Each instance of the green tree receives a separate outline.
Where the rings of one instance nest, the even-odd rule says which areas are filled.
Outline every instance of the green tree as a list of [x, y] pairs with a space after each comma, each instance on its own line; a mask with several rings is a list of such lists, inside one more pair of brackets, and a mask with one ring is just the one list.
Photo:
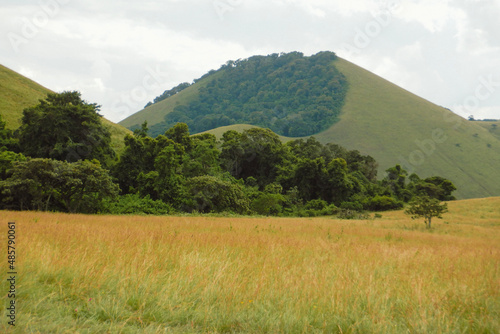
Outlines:
[[279, 167], [285, 158], [286, 151], [278, 136], [269, 129], [252, 128], [244, 131], [240, 134], [234, 131], [229, 131], [222, 136], [222, 143], [221, 162], [226, 171], [230, 172], [233, 177], [246, 179], [251, 176], [256, 178], [258, 183], [261, 188], [275, 180]]
[[154, 200], [161, 199], [168, 202], [176, 193], [169, 187], [175, 185], [175, 189], [178, 189], [179, 181], [182, 177], [180, 168], [185, 154], [185, 150], [183, 146], [162, 135], [155, 138], [144, 135], [140, 132], [136, 132], [133, 136], [129, 135], [125, 136], [125, 148], [117, 164], [113, 167], [112, 172], [113, 176], [117, 178], [120, 187], [125, 194], [140, 192], [144, 196], [149, 194]]
[[165, 136], [170, 139], [184, 147], [185, 151], [189, 152], [191, 150], [192, 146], [192, 139], [191, 139], [188, 126], [184, 123], [177, 123], [177, 124], [170, 128], [165, 132]]
[[54, 160], [37, 158], [14, 163], [10, 178], [0, 182], [0, 188], [4, 208], [23, 210], [27, 209], [34, 210], [51, 210], [71, 212], [96, 213], [102, 209], [103, 201], [113, 199], [118, 193], [119, 188], [112, 180], [107, 171], [101, 168], [100, 163], [96, 160], [92, 161], [79, 161], [75, 163], [70, 163]]
[[212, 176], [206, 175], [192, 178], [187, 183], [187, 187], [192, 200], [192, 202], [188, 210], [201, 212], [203, 213], [229, 211], [243, 214], [249, 212], [249, 201], [242, 188], [240, 185]]
[[386, 177], [382, 180], [382, 184], [387, 187], [392, 195], [396, 198], [403, 201], [407, 202], [412, 196], [411, 192], [407, 189], [406, 180], [408, 175], [407, 171], [403, 169], [399, 164], [395, 166], [390, 168], [386, 170]]
[[201, 135], [192, 136], [192, 148], [190, 152], [185, 155], [183, 163], [183, 175], [186, 177], [192, 177], [206, 175], [214, 175], [220, 172], [220, 160], [219, 158], [220, 152], [217, 147], [217, 141], [215, 136], [211, 134], [205, 134]]
[[49, 158], [64, 161], [73, 162], [86, 159], [97, 159], [105, 164], [109, 164], [115, 155], [110, 145], [111, 141], [111, 134], [101, 122], [101, 117], [98, 113], [100, 107], [96, 103], [91, 104], [82, 100], [79, 92], [74, 91], [57, 94], [48, 94], [47, 98], [35, 106], [24, 110], [19, 135], [19, 143], [23, 154], [36, 158]]
[[348, 173], [348, 167], [347, 163], [344, 159], [340, 158], [336, 158], [331, 161], [327, 166], [328, 180], [327, 185], [328, 197], [325, 196], [327, 200], [336, 204], [337, 205], [344, 201], [347, 201], [353, 193], [354, 187], [354, 177]]
[[433, 217], [442, 218], [443, 213], [447, 212], [447, 203], [442, 204], [438, 199], [427, 196], [416, 196], [410, 203], [409, 208], [405, 212], [406, 214], [411, 215], [412, 219], [424, 217], [426, 226], [429, 230], [431, 227], [431, 221]]
[[276, 215], [282, 212], [284, 203], [285, 204], [286, 200], [284, 196], [280, 194], [272, 193], [261, 193], [258, 197], [253, 200], [251, 205], [251, 209], [257, 213], [257, 214], [269, 216], [270, 215]]
[[456, 190], [455, 185], [450, 181], [442, 177], [438, 176], [433, 176], [420, 181], [415, 185], [415, 189], [418, 194], [423, 194], [428, 196], [434, 198], [441, 200], [441, 201], [454, 200], [455, 198], [451, 193]]
[[12, 151], [17, 151], [18, 147], [18, 142], [13, 136], [13, 134], [11, 130], [6, 128], [6, 123], [7, 122], [3, 121], [1, 114], [0, 116], [0, 152], [3, 151], [7, 150]]

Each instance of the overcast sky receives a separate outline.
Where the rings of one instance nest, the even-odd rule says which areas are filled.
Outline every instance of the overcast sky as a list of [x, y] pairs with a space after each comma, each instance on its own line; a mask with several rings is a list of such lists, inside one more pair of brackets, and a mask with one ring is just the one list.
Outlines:
[[101, 113], [110, 120], [117, 122], [136, 112], [164, 91], [182, 82], [190, 82], [212, 69], [217, 69], [229, 60], [282, 52], [299, 51], [308, 56], [326, 49], [424, 98], [466, 117], [473, 114], [476, 119], [500, 118], [500, 0], [371, 0], [153, 0], [131, 1], [103, 0], [68, 0], [12, 1], [0, 0], [0, 63], [55, 91], [79, 90], [85, 100], [102, 105]]

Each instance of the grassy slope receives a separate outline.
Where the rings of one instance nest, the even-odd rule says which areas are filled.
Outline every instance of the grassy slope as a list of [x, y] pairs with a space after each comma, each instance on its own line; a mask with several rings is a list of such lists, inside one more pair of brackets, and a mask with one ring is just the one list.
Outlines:
[[[475, 121], [476, 124], [486, 129], [494, 136], [498, 139], [500, 140], [500, 120], [496, 120], [498, 121]], [[492, 126], [495, 125], [496, 125], [496, 127]]]
[[[52, 93], [52, 91], [25, 77], [1, 65], [0, 66], [0, 113], [6, 122], [6, 126], [11, 129], [16, 129], [21, 125], [22, 113], [25, 108], [38, 104], [40, 99], [44, 99], [48, 93]], [[111, 133], [112, 145], [116, 152], [120, 152], [124, 147], [123, 139], [126, 134], [131, 133], [131, 131], [106, 119], [103, 118], [103, 123]]]
[[172, 112], [177, 105], [183, 105], [192, 99], [197, 95], [200, 88], [206, 85], [209, 81], [218, 76], [222, 73], [216, 73], [207, 78], [201, 79], [195, 84], [170, 97], [169, 98], [154, 104], [134, 114], [119, 122], [118, 124], [128, 128], [135, 125], [141, 125], [147, 120], [149, 126], [162, 122], [166, 114]]
[[[219, 139], [223, 137], [221, 136], [226, 132], [231, 130], [239, 132], [243, 132], [245, 130], [253, 128], [258, 128], [257, 126], [246, 124], [232, 124], [234, 125], [225, 126], [210, 130], [201, 133], [210, 133], [214, 135]], [[279, 136], [279, 137], [282, 142], [286, 142], [291, 140], [298, 139], [291, 137]]]
[[[380, 163], [380, 172], [397, 163], [403, 164], [403, 159], [409, 160], [411, 153], [420, 165], [404, 166], [409, 170], [413, 169], [416, 173], [423, 177], [438, 175], [448, 178], [454, 182], [459, 190], [455, 194], [460, 198], [486, 197], [500, 194], [500, 182], [497, 177], [500, 169], [500, 141], [485, 129], [474, 122], [467, 121], [445, 109], [435, 105], [359, 67], [344, 60], [339, 60], [336, 65], [348, 79], [350, 85], [340, 122], [316, 136], [321, 142], [334, 142], [351, 149], [357, 149], [374, 157]], [[442, 131], [446, 140], [442, 143], [435, 144], [435, 150], [420, 160], [414, 152], [420, 150], [415, 141], [432, 141], [432, 132], [437, 129]]]
[[49, 93], [51, 93], [50, 90], [25, 77], [20, 75], [9, 69], [1, 65], [0, 66], [0, 113], [6, 122], [6, 126], [11, 129], [16, 129], [21, 125], [22, 111], [26, 108], [35, 105]]
[[[111, 216], [95, 216], [32, 212], [1, 212], [0, 234], [7, 235], [7, 221], [15, 221], [17, 234], [17, 327], [8, 329], [6, 314], [7, 298], [0, 306], [0, 333], [165, 333], [167, 328], [170, 333], [498, 333], [500, 329], [500, 272], [497, 267], [500, 260], [500, 197], [451, 202], [443, 220], [435, 220], [432, 231], [425, 230], [423, 220], [413, 221], [401, 211], [384, 212], [379, 220], [343, 221], [330, 218], [248, 218]], [[0, 285], [3, 292], [10, 290], [5, 278]], [[3, 260], [2, 271], [7, 273], [7, 262]]]

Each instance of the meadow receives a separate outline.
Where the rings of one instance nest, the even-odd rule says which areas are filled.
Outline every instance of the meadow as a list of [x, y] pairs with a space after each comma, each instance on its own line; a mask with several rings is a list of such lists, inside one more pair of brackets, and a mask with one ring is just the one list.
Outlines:
[[[500, 197], [451, 202], [443, 220], [434, 220], [432, 230], [426, 230], [423, 220], [412, 220], [401, 211], [383, 212], [382, 217], [363, 220], [339, 220], [331, 217], [313, 218], [267, 218], [194, 216], [166, 217], [132, 216], [97, 216], [34, 212], [1, 212], [0, 241], [7, 248], [7, 221], [16, 221], [16, 295], [17, 315], [15, 328], [7, 324], [6, 310], [8, 298], [1, 305], [0, 332], [5, 333], [500, 333]], [[7, 278], [7, 254], [3, 252], [1, 289], [5, 296], [9, 289]]]

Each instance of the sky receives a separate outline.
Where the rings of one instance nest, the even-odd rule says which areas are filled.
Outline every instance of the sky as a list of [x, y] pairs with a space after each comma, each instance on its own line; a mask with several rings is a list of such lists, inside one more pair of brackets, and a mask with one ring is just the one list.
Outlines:
[[475, 119], [500, 119], [500, 0], [232, 0], [144, 0], [140, 1], [96, 0], [60, 0], [14, 1], [0, 0], [0, 63], [56, 92], [78, 90], [87, 102], [101, 104], [101, 114], [113, 121], [117, 122], [138, 111], [163, 92], [183, 82], [191, 82], [213, 69], [217, 69], [228, 61], [275, 53], [298, 51], [308, 56], [321, 51], [330, 51], [434, 103], [450, 109], [463, 117], [473, 115]]

